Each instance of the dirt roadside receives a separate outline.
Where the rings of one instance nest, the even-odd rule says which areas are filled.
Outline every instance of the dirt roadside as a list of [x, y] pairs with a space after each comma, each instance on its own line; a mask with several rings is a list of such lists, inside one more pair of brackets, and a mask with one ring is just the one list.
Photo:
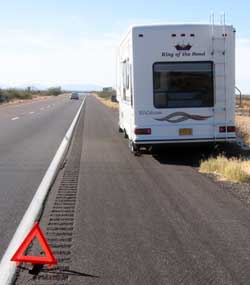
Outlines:
[[103, 98], [99, 96], [97, 95], [99, 94], [93, 93], [91, 94], [95, 97], [101, 102], [108, 107], [114, 109], [118, 109], [119, 105], [118, 102], [113, 102], [108, 98]]

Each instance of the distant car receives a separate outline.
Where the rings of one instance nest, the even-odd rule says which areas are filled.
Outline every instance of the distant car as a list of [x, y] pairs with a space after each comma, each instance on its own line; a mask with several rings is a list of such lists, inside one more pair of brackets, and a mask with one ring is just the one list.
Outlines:
[[116, 102], [117, 103], [118, 102], [117, 99], [116, 95], [112, 95], [111, 98], [111, 102]]
[[4, 96], [0, 95], [0, 103], [2, 103], [6, 100]]
[[71, 99], [79, 100], [79, 94], [76, 92], [72, 93], [70, 100]]

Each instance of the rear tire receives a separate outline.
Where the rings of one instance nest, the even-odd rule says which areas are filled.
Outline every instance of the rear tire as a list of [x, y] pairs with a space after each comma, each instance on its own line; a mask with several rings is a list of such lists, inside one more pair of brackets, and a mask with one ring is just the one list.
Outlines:
[[124, 138], [127, 139], [128, 137], [128, 136], [125, 129], [123, 130], [124, 134]]
[[137, 156], [139, 156], [140, 155], [140, 151], [138, 146], [131, 140], [129, 140], [129, 148], [131, 152], [132, 153]]

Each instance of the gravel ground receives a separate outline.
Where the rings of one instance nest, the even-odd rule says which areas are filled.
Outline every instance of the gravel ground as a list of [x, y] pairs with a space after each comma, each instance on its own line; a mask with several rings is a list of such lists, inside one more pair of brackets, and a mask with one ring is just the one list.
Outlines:
[[240, 200], [245, 204], [250, 207], [250, 184], [248, 183], [237, 183], [221, 180], [218, 179], [216, 175], [212, 174], [204, 174], [212, 180], [219, 185], [223, 192], [224, 191], [228, 191], [235, 197]]

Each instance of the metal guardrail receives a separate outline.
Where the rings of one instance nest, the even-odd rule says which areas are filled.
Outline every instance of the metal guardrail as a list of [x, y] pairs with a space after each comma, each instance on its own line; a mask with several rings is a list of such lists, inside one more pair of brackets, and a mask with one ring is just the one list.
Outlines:
[[240, 89], [236, 86], [235, 87], [235, 91], [236, 89], [239, 93], [240, 97], [240, 102], [239, 106], [241, 107], [242, 103], [242, 93]]
[[[235, 85], [235, 90], [240, 94], [236, 96], [239, 96], [239, 98], [237, 98], [236, 103], [236, 114], [242, 116], [250, 116], [250, 100], [249, 96], [247, 96], [243, 95], [240, 89], [236, 86]], [[245, 106], [243, 109], [244, 101], [245, 100], [249, 100], [249, 104], [248, 105], [247, 103], [247, 109]], [[245, 97], [247, 98], [244, 98]], [[240, 102], [237, 102], [238, 101]], [[248, 106], [249, 105], [249, 107]]]

